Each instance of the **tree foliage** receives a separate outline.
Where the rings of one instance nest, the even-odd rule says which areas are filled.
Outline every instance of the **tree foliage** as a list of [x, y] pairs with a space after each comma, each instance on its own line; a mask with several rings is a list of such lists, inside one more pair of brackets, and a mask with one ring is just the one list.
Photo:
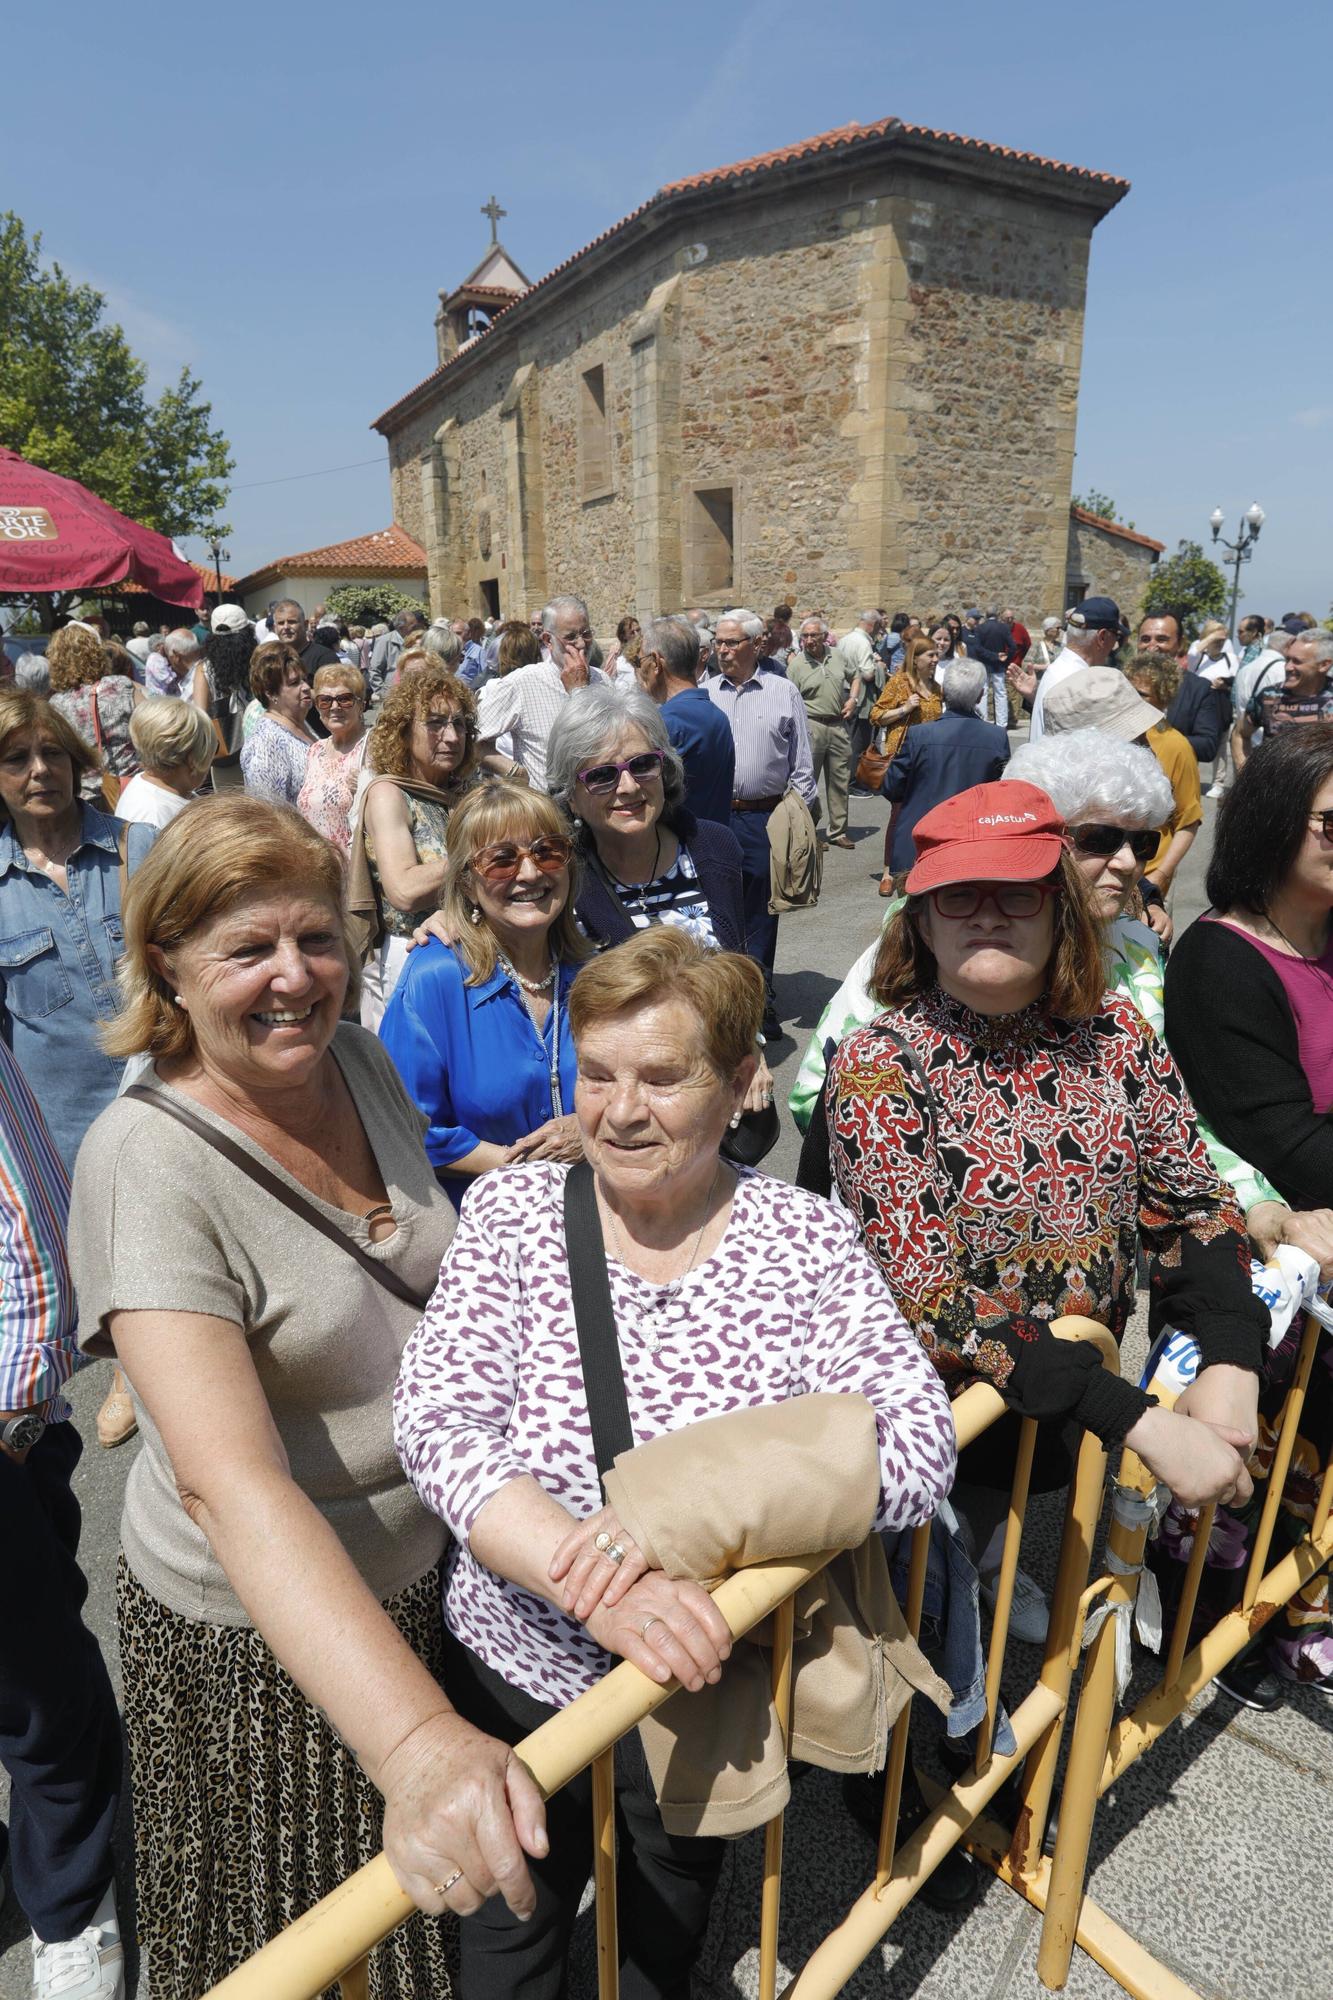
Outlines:
[[1076, 494], [1072, 496], [1072, 504], [1106, 521], [1115, 522], [1132, 530], [1136, 527], [1134, 521], [1123, 521], [1117, 510], [1117, 503], [1108, 495], [1096, 489], [1090, 489], [1086, 495]]
[[1224, 615], [1227, 601], [1227, 580], [1222, 570], [1204, 554], [1202, 546], [1196, 542], [1180, 540], [1175, 555], [1155, 565], [1150, 574], [1143, 601], [1143, 617], [1177, 611], [1182, 621], [1183, 636], [1189, 640], [1195, 639], [1203, 617]]
[[146, 394], [147, 371], [132, 351], [120, 326], [106, 318], [106, 299], [93, 286], [72, 281], [57, 264], [41, 266], [39, 234], [29, 237], [20, 218], [8, 211], [0, 216], [0, 442], [53, 472], [76, 479], [132, 519], [173, 537], [200, 532], [222, 510], [233, 462], [225, 435], [211, 426], [212, 407], [201, 399], [201, 384], [186, 367], [154, 403]]
[[350, 582], [338, 585], [328, 591], [324, 600], [326, 615], [343, 619], [349, 623], [368, 624], [391, 621], [400, 611], [415, 610], [428, 616], [428, 611], [421, 598], [398, 589], [389, 583]]

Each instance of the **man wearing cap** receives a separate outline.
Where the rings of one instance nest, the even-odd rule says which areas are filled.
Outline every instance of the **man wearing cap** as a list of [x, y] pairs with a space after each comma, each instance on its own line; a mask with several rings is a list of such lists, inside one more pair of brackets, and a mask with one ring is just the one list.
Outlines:
[[1102, 666], [1068, 677], [1053, 691], [1045, 713], [1048, 733], [1094, 728], [1125, 741], [1145, 744], [1153, 753], [1172, 786], [1173, 812], [1161, 831], [1157, 851], [1145, 871], [1170, 911], [1174, 878], [1196, 836], [1203, 817], [1197, 762], [1188, 743], [1166, 720], [1161, 712], [1118, 670]]
[[1006, 671], [1011, 662], [1018, 663], [1009, 626], [999, 617], [988, 617], [966, 634], [965, 644], [968, 655], [982, 665], [986, 674], [986, 685], [980, 716], [986, 722], [1005, 728], [1010, 717], [1006, 689]]
[[1069, 676], [1089, 667], [1104, 667], [1128, 631], [1114, 599], [1098, 596], [1086, 599], [1067, 613], [1064, 647], [1040, 677], [1028, 666], [1015, 664], [1008, 668], [1008, 683], [1031, 707], [1029, 739], [1036, 742], [1046, 731], [1046, 704], [1053, 690]]
[[1225, 725], [1223, 705], [1213, 682], [1188, 667], [1181, 614], [1171, 609], [1144, 617], [1137, 638], [1138, 649], [1170, 656], [1181, 669], [1178, 689], [1167, 710], [1167, 722], [1187, 740], [1199, 763], [1216, 757]]

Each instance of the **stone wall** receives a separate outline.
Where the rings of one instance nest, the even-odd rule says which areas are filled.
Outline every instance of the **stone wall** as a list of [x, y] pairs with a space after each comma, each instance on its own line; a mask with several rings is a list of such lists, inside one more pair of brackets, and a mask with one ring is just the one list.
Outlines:
[[501, 324], [389, 433], [395, 518], [429, 550], [432, 607], [452, 615], [486, 611], [489, 580], [505, 615], [527, 615], [556, 589], [581, 588], [604, 638], [625, 611], [788, 601], [845, 625], [867, 604], [926, 609], [1011, 602], [1032, 628], [1063, 603], [1090, 210], [890, 161], [873, 172], [846, 169], [717, 193], [701, 211], [591, 259], [581, 277]]
[[1155, 559], [1153, 550], [1108, 531], [1070, 517], [1068, 536], [1067, 603], [1086, 595], [1110, 595], [1132, 627], [1137, 627], [1143, 598]]

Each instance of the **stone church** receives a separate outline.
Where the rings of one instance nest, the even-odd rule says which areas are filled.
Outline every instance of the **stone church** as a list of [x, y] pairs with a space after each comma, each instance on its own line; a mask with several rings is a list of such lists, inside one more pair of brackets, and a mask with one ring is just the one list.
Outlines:
[[[845, 625], [860, 608], [1012, 604], [1031, 626], [1097, 582], [1086, 554], [1098, 533], [1070, 513], [1088, 255], [1094, 227], [1128, 192], [1122, 179], [890, 118], [839, 130], [670, 185], [533, 284], [497, 241], [498, 205], [491, 201], [492, 247], [468, 280], [439, 299], [436, 369], [374, 423], [388, 443], [395, 519], [427, 552], [431, 605], [452, 615], [527, 615], [562, 588], [585, 592], [601, 635], [625, 612], [787, 602]], [[1145, 575], [1157, 543], [1100, 536], [1110, 552]]]

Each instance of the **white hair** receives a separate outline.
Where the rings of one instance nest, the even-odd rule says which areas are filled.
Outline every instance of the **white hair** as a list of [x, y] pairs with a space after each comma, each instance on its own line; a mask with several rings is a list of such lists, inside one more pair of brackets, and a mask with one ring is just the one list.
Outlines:
[[1055, 616], [1048, 616], [1042, 622], [1042, 632], [1059, 631], [1061, 628], [1061, 620]]
[[561, 704], [547, 740], [547, 787], [552, 797], [567, 803], [581, 771], [600, 761], [610, 761], [627, 728], [639, 730], [651, 749], [663, 752], [664, 809], [669, 811], [682, 801], [685, 790], [684, 765], [669, 738], [656, 703], [636, 687], [618, 683], [607, 686], [597, 683], [575, 690]]
[[42, 653], [28, 652], [20, 656], [16, 663], [14, 671], [14, 683], [16, 687], [44, 695], [50, 692], [50, 670], [48, 661]]
[[192, 631], [184, 628], [179, 628], [167, 634], [160, 650], [174, 659], [183, 659], [188, 658], [201, 650], [198, 639]]
[[733, 622], [739, 625], [746, 639], [758, 640], [762, 637], [766, 628], [765, 623], [754, 611], [746, 608], [733, 608], [722, 613], [716, 622], [714, 630], [723, 622]]
[[824, 635], [829, 634], [830, 628], [825, 620], [817, 614], [813, 614], [802, 619], [798, 627], [798, 633], [805, 631], [808, 627], [815, 626]]
[[940, 685], [945, 707], [954, 712], [972, 715], [987, 687], [986, 670], [980, 663], [969, 658], [962, 658], [950, 662], [945, 666]]
[[1325, 668], [1333, 664], [1333, 633], [1316, 627], [1308, 629], [1300, 635], [1293, 635], [1293, 643], [1311, 643], [1314, 648], [1314, 663]]
[[579, 612], [585, 623], [591, 624], [587, 604], [581, 597], [573, 594], [562, 594], [554, 597], [544, 606], [541, 615], [541, 624], [543, 631], [549, 633], [553, 632], [558, 615], [563, 611], [574, 609]]
[[1083, 728], [1030, 741], [1015, 750], [1001, 777], [1024, 780], [1045, 792], [1066, 822], [1072, 825], [1100, 819], [1133, 828], [1157, 828], [1164, 824], [1174, 808], [1170, 783], [1151, 751], [1094, 728]]
[[462, 658], [463, 644], [449, 622], [437, 619], [426, 630], [421, 641], [422, 649], [438, 658], [445, 667], [452, 669]]

